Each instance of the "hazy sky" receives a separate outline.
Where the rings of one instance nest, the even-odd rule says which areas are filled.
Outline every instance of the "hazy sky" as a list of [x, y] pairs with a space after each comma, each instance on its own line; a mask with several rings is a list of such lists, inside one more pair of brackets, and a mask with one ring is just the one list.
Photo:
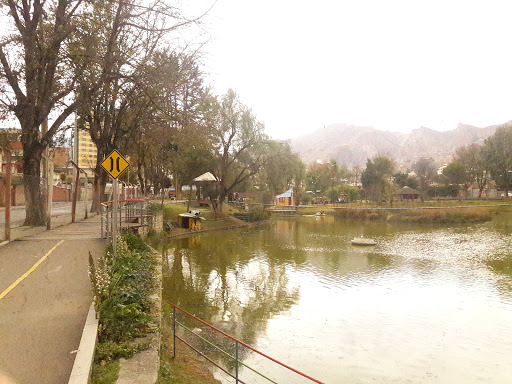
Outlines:
[[[272, 137], [282, 139], [298, 136], [333, 123], [369, 125], [379, 129], [407, 132], [422, 125], [439, 130], [454, 129], [459, 122], [482, 126], [503, 123], [512, 119], [512, 33], [509, 28], [512, 1], [431, 0], [427, 1], [337, 0], [294, 1], [290, 0], [219, 0], [204, 21], [212, 40], [206, 47], [205, 65], [216, 93], [222, 94], [229, 88], [236, 89], [244, 103], [251, 107]], [[196, 10], [209, 8], [213, 0], [193, 0]]]

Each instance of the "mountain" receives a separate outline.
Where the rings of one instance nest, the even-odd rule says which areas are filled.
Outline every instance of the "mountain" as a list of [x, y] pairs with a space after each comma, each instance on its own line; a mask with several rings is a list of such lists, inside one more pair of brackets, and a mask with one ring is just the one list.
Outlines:
[[369, 127], [341, 124], [333, 124], [317, 130], [313, 133], [296, 138], [289, 141], [293, 151], [299, 154], [303, 161], [308, 164], [318, 161], [327, 162], [332, 159], [337, 160], [338, 164], [344, 164], [350, 168], [357, 165], [362, 166], [366, 164], [367, 159], [379, 155], [387, 156], [395, 160], [402, 168], [406, 168], [422, 157], [432, 157], [440, 164], [451, 161], [452, 155], [458, 147], [474, 143], [482, 144], [486, 138], [492, 135], [501, 124], [481, 128], [460, 123], [453, 131], [438, 131], [425, 127], [421, 127], [408, 133], [382, 131]]

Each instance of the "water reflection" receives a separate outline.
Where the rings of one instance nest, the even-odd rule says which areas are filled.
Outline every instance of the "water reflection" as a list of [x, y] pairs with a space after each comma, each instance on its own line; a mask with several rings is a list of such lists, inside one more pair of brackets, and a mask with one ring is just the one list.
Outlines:
[[[164, 297], [262, 350], [326, 382], [443, 383], [506, 383], [512, 376], [512, 368], [503, 362], [512, 360], [512, 258], [510, 249], [510, 228], [505, 223], [448, 227], [335, 221], [331, 216], [277, 219], [271, 225], [251, 230], [212, 233], [177, 240], [164, 246]], [[242, 351], [243, 361], [271, 375], [277, 382], [298, 383], [302, 381], [267, 363], [248, 351]], [[349, 239], [362, 235], [376, 239], [379, 245], [369, 248], [352, 246]], [[248, 383], [265, 382], [244, 370]], [[233, 354], [233, 346], [228, 343], [224, 347]]]

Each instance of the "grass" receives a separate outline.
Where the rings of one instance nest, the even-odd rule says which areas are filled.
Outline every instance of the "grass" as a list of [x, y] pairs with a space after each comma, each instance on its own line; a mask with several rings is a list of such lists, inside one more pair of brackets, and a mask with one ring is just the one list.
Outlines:
[[176, 358], [172, 358], [172, 339], [169, 345], [165, 343], [167, 349], [161, 353], [161, 365], [157, 384], [221, 384], [221, 382], [215, 379], [209, 370], [205, 359], [189, 348], [182, 343], [178, 341], [177, 346]]
[[90, 384], [112, 384], [116, 383], [118, 377], [120, 366], [118, 361], [108, 364], [102, 364], [94, 363], [92, 368], [92, 372], [90, 380]]
[[169, 203], [164, 205], [164, 221], [174, 221], [177, 216], [181, 213], [183, 213], [187, 212], [186, 207], [185, 205], [173, 203]]
[[[489, 221], [495, 217], [512, 212], [512, 201], [496, 200], [442, 200], [438, 201], [414, 202], [402, 202], [394, 203], [392, 207], [388, 205], [383, 205], [379, 206], [374, 204], [356, 203], [331, 205], [314, 207], [298, 208], [298, 214], [313, 214], [321, 210], [340, 218], [347, 219], [381, 221], [413, 223], [475, 223]], [[500, 207], [487, 207], [490, 205], [497, 205], [504, 204], [510, 206]], [[417, 209], [419, 208], [450, 208], [448, 209]], [[402, 208], [398, 210], [390, 208]], [[466, 208], [457, 208], [462, 206]]]
[[[159, 375], [156, 384], [221, 384], [220, 381], [216, 380], [210, 370], [211, 364], [188, 347], [179, 341], [176, 343], [176, 358], [173, 357], [173, 339], [172, 330], [169, 322], [164, 322], [162, 329], [162, 334], [161, 361]], [[162, 308], [163, 314], [163, 319], [170, 319], [171, 310], [169, 305], [164, 303]]]
[[[203, 230], [216, 230], [240, 225], [240, 221], [230, 215], [234, 212], [240, 212], [227, 204], [223, 204], [223, 213], [215, 213], [212, 208], [202, 207], [191, 207], [191, 209], [196, 209], [200, 210], [201, 214], [206, 220], [201, 222]], [[177, 221], [177, 216], [181, 213], [187, 212], [185, 204], [167, 203], [164, 207], [164, 222], [170, 222], [175, 226]], [[182, 228], [173, 228], [170, 234], [173, 236], [187, 234], [192, 232], [191, 230]], [[158, 240], [158, 237], [154, 237], [151, 241]]]

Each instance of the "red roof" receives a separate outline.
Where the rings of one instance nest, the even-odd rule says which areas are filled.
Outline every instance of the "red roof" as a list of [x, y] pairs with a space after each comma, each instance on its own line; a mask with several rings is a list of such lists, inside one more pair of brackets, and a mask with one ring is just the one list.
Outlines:
[[19, 141], [15, 142], [11, 142], [10, 145], [11, 149], [16, 150], [21, 150], [23, 147], [21, 142]]

